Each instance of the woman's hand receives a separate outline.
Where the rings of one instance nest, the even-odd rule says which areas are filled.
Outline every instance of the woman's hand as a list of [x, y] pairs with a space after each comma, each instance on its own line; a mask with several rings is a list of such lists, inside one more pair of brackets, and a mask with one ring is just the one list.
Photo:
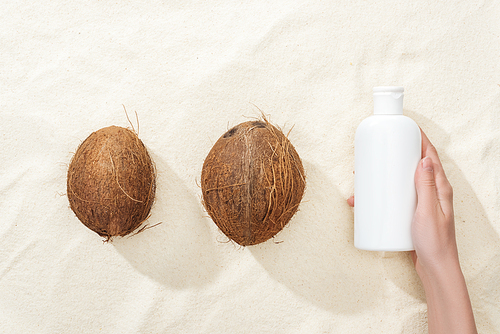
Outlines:
[[[436, 150], [422, 130], [422, 158], [417, 167], [415, 174], [415, 182], [417, 194], [417, 205], [412, 224], [412, 237], [415, 250], [411, 254], [416, 270], [422, 282], [426, 296], [428, 307], [428, 315], [429, 333], [477, 333], [471, 305], [465, 281], [460, 266], [455, 235], [452, 188], [445, 174]], [[352, 195], [347, 201], [350, 206], [354, 206], [354, 198]]]
[[425, 133], [421, 132], [422, 140], [422, 159], [419, 163], [415, 173], [415, 182], [417, 193], [417, 206], [412, 225], [412, 237], [415, 250], [412, 255], [416, 270], [421, 278], [427, 275], [432, 275], [444, 265], [454, 265], [459, 266], [457, 245], [456, 244], [453, 205], [453, 193], [452, 188], [446, 176], [435, 148], [430, 142]]

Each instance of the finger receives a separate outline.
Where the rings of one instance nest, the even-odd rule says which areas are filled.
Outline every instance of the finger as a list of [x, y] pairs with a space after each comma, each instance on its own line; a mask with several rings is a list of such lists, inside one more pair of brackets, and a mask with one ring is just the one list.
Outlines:
[[[434, 170], [434, 165], [432, 159], [429, 157], [424, 157], [418, 164], [415, 174], [415, 183], [417, 194], [417, 210], [428, 215], [434, 215], [442, 212], [437, 193]], [[438, 212], [435, 211], [439, 208]]]
[[447, 215], [452, 214], [453, 210], [452, 203], [453, 197], [453, 193], [452, 188], [446, 176], [445, 172], [443, 168], [436, 149], [422, 130], [421, 129], [422, 143], [422, 158], [429, 157], [432, 159], [433, 167], [434, 174], [438, 199], [441, 204], [443, 212]]
[[348, 202], [349, 206], [354, 207], [354, 195], [350, 196], [347, 200], [347, 204]]
[[417, 261], [417, 256], [416, 251], [412, 251], [410, 252], [412, 260], [414, 265], [416, 265]]
[[[420, 128], [422, 140], [422, 158], [429, 156], [432, 160], [433, 164], [435, 164], [435, 168], [434, 168], [437, 173], [438, 169], [442, 169], [442, 165], [440, 160], [436, 149], [432, 143], [430, 141], [424, 132]], [[436, 168], [437, 165], [438, 168]]]
[[442, 164], [438, 155], [438, 153], [434, 145], [430, 141], [424, 132], [421, 129], [422, 143], [422, 158], [429, 157], [432, 159], [434, 173], [436, 178], [438, 189], [440, 185], [439, 182], [443, 180], [443, 176], [447, 181]]

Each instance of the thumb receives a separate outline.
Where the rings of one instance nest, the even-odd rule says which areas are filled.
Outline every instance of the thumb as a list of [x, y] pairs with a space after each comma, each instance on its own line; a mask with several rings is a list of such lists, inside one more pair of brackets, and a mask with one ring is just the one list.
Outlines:
[[428, 157], [424, 157], [420, 162], [417, 167], [415, 175], [415, 183], [417, 194], [417, 206], [423, 209], [432, 210], [436, 208], [436, 203], [439, 202], [437, 194], [436, 185], [434, 174], [432, 158]]

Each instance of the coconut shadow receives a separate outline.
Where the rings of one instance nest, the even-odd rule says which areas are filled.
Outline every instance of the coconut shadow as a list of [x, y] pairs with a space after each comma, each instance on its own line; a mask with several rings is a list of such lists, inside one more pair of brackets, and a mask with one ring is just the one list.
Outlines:
[[220, 268], [217, 248], [200, 205], [199, 198], [185, 186], [183, 180], [178, 177], [161, 157], [150, 153], [157, 167], [157, 187], [156, 198], [151, 211], [151, 215], [146, 224], [150, 225], [160, 224], [131, 237], [118, 238], [111, 243], [116, 249], [136, 270], [162, 284], [180, 289], [192, 286], [202, 286], [213, 282], [216, 278]]
[[335, 313], [353, 314], [376, 308], [385, 296], [379, 256], [373, 253], [360, 251], [353, 247], [353, 214], [346, 201], [324, 173], [316, 166], [303, 160], [304, 167], [306, 171], [306, 191], [299, 210], [286, 227], [273, 239], [258, 245], [248, 247], [254, 256], [273, 278], [301, 297], [322, 308]]

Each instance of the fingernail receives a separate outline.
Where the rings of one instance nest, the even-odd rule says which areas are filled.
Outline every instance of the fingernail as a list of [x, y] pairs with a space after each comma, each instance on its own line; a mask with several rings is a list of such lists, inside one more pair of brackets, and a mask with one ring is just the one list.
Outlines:
[[422, 161], [422, 165], [423, 169], [432, 172], [433, 170], [432, 159], [428, 157], [425, 157]]

